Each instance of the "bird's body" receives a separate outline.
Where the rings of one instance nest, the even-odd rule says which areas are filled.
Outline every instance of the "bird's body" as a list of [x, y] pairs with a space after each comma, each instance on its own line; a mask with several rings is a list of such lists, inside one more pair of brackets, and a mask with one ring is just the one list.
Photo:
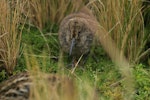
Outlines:
[[29, 98], [29, 91], [31, 90], [29, 90], [31, 83], [31, 81], [28, 74], [26, 73], [23, 73], [19, 74], [9, 78], [9, 79], [5, 81], [0, 84], [0, 100], [28, 100]]
[[[41, 74], [40, 76], [36, 75], [35, 76], [31, 75], [27, 72], [23, 72], [21, 73], [20, 73], [10, 77], [10, 78], [5, 81], [1, 83], [0, 84], [0, 100], [34, 100], [32, 99], [37, 100], [35, 96], [39, 97], [38, 93], [39, 92], [39, 94], [43, 94], [41, 92], [45, 90], [43, 89], [45, 88], [47, 92], [45, 93], [44, 91], [43, 95], [41, 96], [46, 97], [48, 96], [48, 99], [43, 99], [46, 100], [60, 100], [56, 97], [64, 98], [65, 95], [69, 98], [71, 96], [72, 98], [74, 94], [74, 93], [69, 91], [73, 91], [71, 90], [74, 89], [72, 80], [69, 78], [65, 76], [61, 76], [57, 74]], [[62, 95], [57, 91], [61, 91], [64, 92], [63, 97], [61, 97]], [[69, 96], [67, 96], [68, 94], [71, 95]], [[41, 99], [37, 98], [40, 100], [43, 100]], [[66, 99], [69, 100], [71, 100], [70, 99]], [[41, 91], [37, 91], [39, 90]], [[35, 92], [37, 93], [34, 93]]]
[[77, 13], [71, 14], [64, 18], [61, 23], [59, 29], [59, 39], [62, 50], [67, 53], [73, 57], [77, 59], [82, 55], [87, 54], [89, 52], [92, 45], [93, 40], [96, 29], [95, 28], [95, 19], [89, 14], [83, 12], [79, 12]]

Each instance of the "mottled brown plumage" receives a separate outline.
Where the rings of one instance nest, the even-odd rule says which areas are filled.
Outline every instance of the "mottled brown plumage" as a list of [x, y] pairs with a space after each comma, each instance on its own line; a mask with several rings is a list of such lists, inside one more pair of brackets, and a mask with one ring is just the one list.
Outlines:
[[64, 18], [61, 23], [59, 29], [59, 39], [62, 50], [72, 56], [76, 59], [78, 59], [82, 54], [84, 55], [88, 53], [89, 52], [92, 45], [93, 40], [95, 32], [96, 32], [96, 21], [94, 17], [92, 15], [87, 9], [82, 9], [80, 12], [71, 14]]
[[[66, 100], [64, 98], [67, 97], [67, 100], [70, 100], [70, 98], [74, 98], [74, 85], [73, 81], [69, 78], [65, 76], [61, 76], [57, 74], [44, 74], [44, 73], [39, 76], [38, 75], [34, 76], [26, 72], [22, 72], [22, 73], [12, 76], [8, 79], [0, 84], [0, 100], [34, 100], [30, 98], [32, 90], [39, 88], [41, 87], [39, 87], [41, 84], [38, 85], [37, 82], [42, 83], [44, 79], [45, 86], [47, 90], [47, 92], [49, 92], [52, 94], [44, 94], [43, 97], [45, 96], [49, 96], [49, 99], [47, 100], [58, 100], [57, 97], [63, 98], [62, 100]], [[61, 91], [65, 94], [60, 94], [60, 92]]]

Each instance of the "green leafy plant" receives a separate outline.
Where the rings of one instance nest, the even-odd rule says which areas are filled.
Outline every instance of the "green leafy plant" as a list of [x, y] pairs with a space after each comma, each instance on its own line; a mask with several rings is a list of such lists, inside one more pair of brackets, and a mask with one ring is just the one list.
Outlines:
[[136, 99], [138, 100], [145, 99], [149, 99], [150, 91], [150, 87], [149, 89], [150, 85], [149, 82], [150, 84], [150, 76], [149, 78], [150, 74], [149, 69], [148, 71], [145, 69], [143, 68], [147, 67], [141, 64], [140, 64], [136, 66], [134, 72], [136, 83], [137, 84], [136, 87]]

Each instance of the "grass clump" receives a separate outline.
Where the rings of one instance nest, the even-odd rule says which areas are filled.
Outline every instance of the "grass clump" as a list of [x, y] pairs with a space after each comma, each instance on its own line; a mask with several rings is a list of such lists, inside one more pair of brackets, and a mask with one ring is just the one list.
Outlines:
[[69, 13], [73, 12], [74, 11], [78, 11], [78, 10], [81, 6], [83, 4], [82, 0], [78, 0], [78, 2], [77, 2], [74, 0], [70, 1], [66, 0], [60, 0], [62, 1], [58, 0], [28, 0], [28, 5], [26, 9], [30, 10], [29, 11], [29, 14], [25, 13], [26, 17], [27, 15], [29, 19], [29, 23], [32, 24], [41, 29], [45, 28], [49, 23], [57, 24], [61, 23], [60, 22], [64, 17], [65, 16]]
[[22, 19], [22, 15], [21, 14], [24, 6], [24, 2], [20, 3], [20, 1], [18, 0], [16, 0], [16, 4], [15, 5], [13, 0], [9, 2], [7, 1], [9, 0], [2, 0], [0, 4], [0, 37], [1, 35], [0, 40], [0, 57], [2, 65], [0, 67], [4, 67], [9, 74], [11, 74], [16, 65], [20, 50], [21, 37], [22, 35], [21, 30], [18, 30], [20, 23]]
[[121, 0], [109, 1], [102, 0], [100, 1], [96, 1], [89, 4], [93, 9], [101, 26], [102, 27], [108, 32], [104, 35], [106, 36], [108, 35], [112, 37], [112, 38], [115, 42], [117, 45], [117, 49], [118, 47], [121, 52], [121, 54], [126, 56], [131, 63], [137, 63], [144, 58], [140, 56], [147, 50], [145, 50], [145, 46], [147, 42], [149, 39], [149, 35], [145, 33], [144, 26], [144, 22], [142, 14], [142, 2], [140, 1], [135, 0], [129, 1], [125, 0], [119, 1]]

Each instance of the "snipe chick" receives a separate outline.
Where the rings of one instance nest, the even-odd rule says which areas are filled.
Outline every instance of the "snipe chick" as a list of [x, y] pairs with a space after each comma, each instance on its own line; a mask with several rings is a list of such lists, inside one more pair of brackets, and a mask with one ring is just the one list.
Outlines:
[[89, 53], [90, 49], [91, 48], [94, 37], [94, 35], [96, 31], [96, 21], [92, 14], [91, 13], [87, 13], [88, 11], [84, 9], [79, 12], [71, 14], [65, 17], [62, 21], [59, 28], [59, 39], [62, 50], [67, 53], [75, 59], [78, 60], [81, 55], [85, 55]]

